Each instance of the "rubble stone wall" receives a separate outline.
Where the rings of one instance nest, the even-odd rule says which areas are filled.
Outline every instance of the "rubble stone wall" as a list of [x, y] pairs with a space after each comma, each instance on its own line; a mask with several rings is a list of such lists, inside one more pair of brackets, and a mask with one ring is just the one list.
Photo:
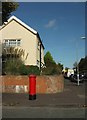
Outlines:
[[[0, 92], [2, 91], [2, 93], [6, 93], [4, 92], [9, 93], [28, 93], [29, 91], [29, 77], [27, 76], [15, 76], [11, 75], [13, 76], [9, 75], [11, 76], [1, 76], [0, 79], [0, 84], [2, 84], [1, 87], [2, 85], [2, 90], [0, 88]], [[37, 76], [36, 79], [36, 93], [44, 93], [42, 94], [47, 93], [55, 93], [62, 92], [64, 88], [64, 79], [62, 75], [58, 76]]]

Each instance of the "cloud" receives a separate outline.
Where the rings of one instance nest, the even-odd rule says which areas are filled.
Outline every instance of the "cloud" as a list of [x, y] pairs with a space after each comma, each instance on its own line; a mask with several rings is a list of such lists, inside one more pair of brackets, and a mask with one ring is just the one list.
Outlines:
[[56, 20], [54, 19], [52, 20], [51, 20], [44, 26], [47, 28], [51, 28], [55, 26], [56, 24]]

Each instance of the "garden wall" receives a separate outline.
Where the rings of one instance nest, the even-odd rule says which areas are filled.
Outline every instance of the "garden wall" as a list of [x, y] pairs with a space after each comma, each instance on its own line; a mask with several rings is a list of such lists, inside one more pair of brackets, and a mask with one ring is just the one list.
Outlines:
[[[53, 93], [62, 92], [64, 88], [64, 79], [62, 75], [58, 76], [37, 76], [36, 79], [36, 92], [39, 93]], [[1, 76], [1, 77], [0, 84], [2, 79], [2, 93], [28, 93], [29, 89], [29, 80], [28, 76]]]

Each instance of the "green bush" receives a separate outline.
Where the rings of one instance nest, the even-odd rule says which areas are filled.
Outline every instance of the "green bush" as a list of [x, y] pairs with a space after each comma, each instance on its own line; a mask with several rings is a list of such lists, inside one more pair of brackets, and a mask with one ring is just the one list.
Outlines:
[[53, 65], [42, 69], [42, 74], [45, 75], [57, 75], [61, 74], [61, 72], [60, 68], [56, 65]]
[[4, 67], [3, 70], [6, 75], [10, 75], [8, 74], [13, 75], [19, 75], [20, 66], [24, 65], [23, 64], [23, 60], [22, 62], [21, 59], [17, 59], [13, 58], [15, 59], [9, 59], [4, 63]]
[[2, 73], [3, 75], [7, 74], [18, 75], [20, 74], [20, 70], [21, 66], [23, 66], [24, 63], [28, 56], [28, 53], [25, 57], [25, 51], [24, 50], [20, 48], [21, 49], [13, 47], [9, 47], [7, 48], [2, 50]]
[[20, 65], [20, 74], [23, 75], [28, 75], [32, 74], [36, 75], [40, 75], [40, 72], [39, 67], [31, 65], [31, 66], [22, 65], [21, 67]]
[[36, 66], [28, 66], [24, 65], [22, 61], [19, 59], [8, 59], [4, 65], [4, 69], [3, 70], [6, 75], [30, 75], [31, 74], [40, 75], [40, 71], [38, 67]]
[[27, 75], [28, 73], [28, 72], [27, 68], [24, 64], [20, 66], [19, 70], [19, 74], [22, 75]]

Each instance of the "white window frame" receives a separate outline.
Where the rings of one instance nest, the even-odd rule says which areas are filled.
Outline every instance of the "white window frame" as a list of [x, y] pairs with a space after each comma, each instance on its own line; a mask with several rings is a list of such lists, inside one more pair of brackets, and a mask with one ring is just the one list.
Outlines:
[[40, 61], [38, 59], [37, 61], [37, 65], [39, 66], [40, 65]]
[[[5, 39], [4, 42], [5, 46], [8, 47], [17, 47], [21, 45], [21, 39]], [[6, 43], [6, 41], [7, 41], [7, 42]], [[20, 42], [19, 43], [19, 41], [20, 41]]]

